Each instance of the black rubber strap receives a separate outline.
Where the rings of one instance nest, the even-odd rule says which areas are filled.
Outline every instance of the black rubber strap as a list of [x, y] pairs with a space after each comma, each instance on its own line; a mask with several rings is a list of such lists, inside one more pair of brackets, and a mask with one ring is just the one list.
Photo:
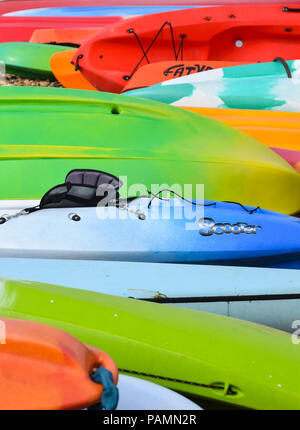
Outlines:
[[143, 372], [119, 368], [119, 372], [139, 376], [143, 376], [148, 378], [159, 379], [157, 380], [167, 381], [175, 383], [184, 384], [199, 387], [216, 390], [223, 391], [225, 395], [234, 395], [238, 394], [238, 389], [229, 383], [224, 383], [208, 384], [202, 383], [183, 380], [171, 378], [169, 377], [152, 374], [147, 373]]
[[133, 28], [128, 29], [127, 32], [134, 35], [143, 54], [141, 59], [138, 62], [133, 70], [130, 75], [123, 76], [123, 80], [129, 81], [145, 58], [149, 65], [150, 61], [147, 56], [149, 52], [164, 28], [168, 26], [170, 30], [172, 46], [174, 54], [175, 60], [176, 62], [180, 53], [181, 53], [181, 61], [183, 58], [183, 41], [186, 35], [179, 35], [180, 41], [178, 50], [176, 53], [175, 39], [173, 29], [171, 22], [167, 21], [162, 24], [162, 25], [154, 37], [147, 49], [144, 49], [138, 35]]
[[50, 45], [62, 46], [74, 48], [79, 48], [80, 46], [80, 44], [73, 43], [69, 42], [61, 43], [53, 42], [49, 42]]
[[281, 57], [277, 57], [272, 61], [277, 62], [278, 62], [282, 64], [286, 72], [288, 78], [292, 78], [292, 74], [290, 69], [286, 61]]
[[300, 12], [300, 8], [295, 8], [283, 7], [282, 10], [284, 12]]
[[242, 209], [246, 211], [247, 213], [252, 214], [260, 209], [260, 207], [259, 206], [254, 208], [250, 210], [248, 209], [242, 204], [238, 202], [228, 201], [221, 201], [224, 203], [234, 204], [239, 205]]
[[178, 60], [179, 55], [181, 52], [181, 56], [180, 58], [182, 62], [183, 60], [183, 41], [186, 36], [185, 34], [181, 34], [183, 35], [179, 35], [180, 40], [180, 44], [178, 50], [176, 54], [176, 59]]
[[260, 294], [254, 295], [218, 296], [209, 296], [187, 297], [166, 297], [140, 298], [136, 300], [138, 300], [164, 304], [179, 303], [220, 303], [239, 302], [260, 301], [295, 300], [300, 300], [300, 293], [287, 293], [285, 294]]
[[81, 54], [77, 56], [75, 66], [75, 71], [78, 71], [80, 66], [79, 65], [79, 60], [83, 58], [83, 54]]

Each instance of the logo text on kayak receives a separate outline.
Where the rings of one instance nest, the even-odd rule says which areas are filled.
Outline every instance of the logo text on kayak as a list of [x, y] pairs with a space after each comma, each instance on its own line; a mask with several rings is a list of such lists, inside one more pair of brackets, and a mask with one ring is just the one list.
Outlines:
[[195, 64], [192, 66], [185, 66], [185, 64], [178, 64], [180, 65], [175, 65], [168, 68], [163, 72], [164, 76], [168, 76], [171, 75], [174, 77], [180, 77], [185, 75], [189, 75], [193, 73], [197, 73], [209, 70], [213, 69], [212, 68], [212, 67], [204, 65]]
[[257, 230], [261, 230], [263, 227], [255, 225], [250, 225], [246, 223], [238, 222], [233, 224], [227, 223], [217, 223], [211, 218], [201, 218], [198, 222], [200, 229], [199, 233], [203, 236], [210, 236], [214, 234], [216, 235], [229, 234], [231, 233], [237, 235], [242, 233], [249, 234], [256, 234]]

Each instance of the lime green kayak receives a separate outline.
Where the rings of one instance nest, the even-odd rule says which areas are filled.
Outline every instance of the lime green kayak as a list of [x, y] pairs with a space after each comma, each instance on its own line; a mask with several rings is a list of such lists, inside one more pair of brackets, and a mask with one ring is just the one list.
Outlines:
[[300, 211], [300, 175], [284, 160], [264, 145], [243, 133], [212, 119], [160, 103], [119, 95], [86, 91], [50, 88], [1, 87], [0, 92], [0, 120], [1, 136], [0, 159], [0, 199], [17, 200], [40, 199], [47, 190], [59, 183], [63, 183], [68, 172], [73, 169], [98, 169], [122, 178], [124, 185], [121, 189], [121, 196], [143, 194], [148, 190], [156, 193], [163, 188], [170, 188], [187, 198], [203, 199], [201, 183], [205, 186], [204, 199], [233, 201], [289, 214]]
[[300, 372], [299, 368], [300, 354], [299, 345], [293, 344], [290, 334], [240, 320], [204, 312], [170, 307], [85, 291], [25, 281], [8, 280], [0, 277], [0, 317], [24, 319], [43, 323], [63, 329], [85, 343], [92, 345], [106, 351], [114, 360], [122, 373], [134, 375], [160, 384], [190, 396], [223, 403], [228, 405], [259, 409], [300, 409]]
[[50, 58], [56, 53], [67, 50], [72, 48], [56, 45], [22, 42], [8, 42], [6, 43], [0, 43], [0, 62], [4, 63], [6, 67], [6, 73], [13, 74], [23, 77], [35, 79], [55, 79], [50, 66]]

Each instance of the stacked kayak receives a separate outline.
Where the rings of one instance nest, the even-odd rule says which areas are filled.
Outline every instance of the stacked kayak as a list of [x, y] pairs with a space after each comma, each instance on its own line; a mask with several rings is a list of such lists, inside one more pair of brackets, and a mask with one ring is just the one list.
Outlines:
[[22, 42], [29, 41], [36, 30], [61, 29], [68, 28], [72, 29], [91, 28], [95, 28], [99, 29], [111, 24], [114, 20], [110, 17], [106, 18], [96, 17], [40, 17], [30, 17], [26, 18], [10, 16], [0, 16], [0, 42]]
[[263, 143], [289, 162], [296, 170], [298, 164], [300, 168], [300, 145], [299, 141], [300, 135], [300, 114], [292, 112], [282, 112], [251, 110], [228, 109], [214, 108], [185, 108], [188, 110], [203, 115], [208, 116], [231, 126], [253, 137]]
[[[298, 51], [299, 17], [297, 13], [297, 7], [283, 8], [279, 5], [270, 5], [235, 5], [189, 9], [144, 16], [122, 21], [100, 31], [82, 44], [75, 53], [72, 62], [89, 81], [99, 90], [103, 91], [120, 92], [138, 69], [144, 64], [170, 60], [190, 61], [200, 60], [248, 62], [261, 62], [272, 61], [279, 56], [287, 60], [297, 59]], [[127, 49], [120, 50], [120, 45]], [[288, 28], [293, 31], [284, 30]]]
[[299, 387], [299, 366], [300, 352], [298, 346], [291, 342], [290, 334], [248, 322], [203, 312], [166, 306], [162, 309], [161, 305], [57, 286], [11, 280], [2, 278], [0, 282], [0, 317], [19, 318], [49, 325], [64, 330], [82, 342], [105, 351], [117, 362], [120, 373], [143, 378], [197, 399], [200, 403], [205, 400], [231, 406], [264, 409], [299, 409], [300, 400]]
[[300, 268], [300, 219], [271, 212], [257, 208], [243, 207], [237, 204], [214, 202], [196, 202], [197, 206], [179, 199], [166, 200], [139, 198], [127, 203], [124, 208], [121, 203], [118, 207], [77, 207], [55, 208], [55, 204], [49, 204], [47, 208], [14, 217], [16, 210], [5, 210], [5, 214], [0, 214], [0, 257], [84, 259], [156, 262], [189, 263]]
[[[203, 409], [300, 409], [299, 368], [300, 238], [300, 109], [299, 70], [300, 8], [298, 2], [274, 0], [211, 0], [17, 0], [0, 2], [0, 382], [0, 410], [80, 409], [110, 411], [95, 417], [105, 423], [137, 423], [124, 410], [188, 411], [179, 417], [180, 423], [195, 423], [197, 412]], [[160, 416], [159, 412], [151, 416], [155, 423], [176, 422], [178, 414]]]
[[[92, 0], [74, 0], [70, 6], [70, 1], [66, 0], [56, 1], [39, 0], [33, 1], [17, 1], [11, 2], [1, 2], [0, 7], [0, 42], [19, 41], [26, 41], [30, 40], [36, 30], [48, 31], [53, 30], [66, 29], [77, 30], [90, 28], [95, 29], [106, 28], [114, 23], [129, 17], [160, 12], [173, 11], [186, 8], [201, 7], [201, 3], [206, 5], [206, 1], [199, 0], [195, 1], [191, 0], [187, 6], [184, 1], [170, 1], [166, 0], [157, 2], [153, 0], [150, 3], [146, 1], [129, 1], [119, 0], [115, 2], [110, 1]], [[208, 2], [212, 4], [217, 2]]]
[[13, 43], [0, 43], [0, 62], [5, 64], [6, 69], [6, 73], [13, 74], [23, 77], [31, 77], [43, 79], [54, 79], [50, 66], [50, 60], [53, 55], [59, 52], [63, 52], [70, 49], [69, 47], [42, 44], [32, 43], [17, 42]]
[[96, 27], [94, 28], [90, 27], [84, 28], [62, 28], [38, 29], [33, 32], [31, 37], [29, 41], [32, 43], [49, 44], [64, 45], [68, 45], [72, 47], [79, 46], [82, 42], [90, 37], [100, 29]]
[[[1, 200], [27, 200], [40, 199], [47, 189], [63, 181], [71, 169], [96, 169], [108, 172], [124, 180], [127, 184], [119, 190], [122, 196], [132, 196], [149, 191], [156, 193], [167, 187], [186, 197], [219, 201], [228, 200], [289, 214], [297, 213], [300, 209], [300, 195], [298, 191], [300, 178], [296, 171], [277, 155], [260, 143], [238, 131], [207, 118], [182, 110], [162, 104], [116, 95], [52, 88], [3, 88], [0, 93], [0, 123], [3, 139], [3, 144], [0, 156]], [[14, 182], [10, 181], [13, 174]]]
[[[212, 61], [206, 61], [200, 64], [197, 62], [191, 62], [167, 61], [165, 62], [160, 62], [141, 67], [133, 76], [123, 90], [123, 92], [142, 87], [154, 84], [158, 82], [163, 81], [187, 74], [196, 73], [222, 67], [227, 67], [239, 64], [234, 62]], [[71, 60], [76, 52], [76, 48], [74, 50], [66, 52], [59, 52], [51, 57], [51, 68], [53, 73], [62, 84], [67, 88], [96, 90], [96, 88], [86, 79], [82, 73], [71, 64]], [[89, 89], [85, 87], [89, 85]], [[59, 40], [59, 37], [55, 38]]]
[[[147, 65], [139, 69], [134, 76], [131, 81], [124, 90], [124, 92], [131, 89], [150, 86], [156, 83], [155, 80], [159, 83], [163, 81], [172, 80], [169, 85], [178, 84], [182, 82], [179, 78], [185, 77], [183, 83], [200, 84], [209, 81], [222, 81], [227, 82], [227, 79], [248, 78], [282, 78], [284, 77], [297, 78], [299, 74], [299, 60], [285, 61], [282, 57], [277, 57], [271, 62], [256, 62], [252, 64], [241, 64], [230, 62], [226, 63], [218, 62], [209, 62], [203, 65], [186, 62], [161, 62]], [[200, 74], [201, 72], [213, 70], [211, 69], [221, 69], [208, 73]], [[148, 75], [152, 76], [154, 75], [152, 83], [150, 76], [147, 80]]]
[[[0, 38], [1, 42], [16, 41], [29, 41], [34, 35], [35, 31], [47, 32], [50, 30], [60, 30], [64, 31], [69, 28], [72, 30], [79, 31], [83, 28], [87, 30], [91, 28], [98, 30], [120, 20], [131, 16], [140, 15], [146, 12], [147, 5], [139, 6], [137, 2], [128, 2], [128, 6], [122, 1], [112, 6], [111, 2], [78, 0], [72, 2], [71, 8], [69, 1], [19, 1], [0, 3]], [[166, 6], [148, 6], [148, 13], [155, 13], [159, 11], [174, 10], [185, 6], [171, 5], [167, 2]]]
[[165, 410], [169, 411], [171, 410], [198, 411], [202, 409], [200, 406], [187, 398], [174, 391], [152, 382], [139, 378], [123, 374], [120, 374], [118, 382], [119, 400], [116, 410], [156, 410], [160, 411]]
[[293, 333], [295, 327], [293, 323], [298, 319], [300, 299], [299, 282], [299, 270], [215, 266], [154, 263], [142, 263], [109, 261], [57, 259], [28, 258], [0, 258], [0, 271], [5, 277], [23, 279], [39, 282], [56, 284], [61, 286], [150, 302], [159, 303], [163, 306], [167, 305], [215, 313], [231, 317], [243, 319]]
[[295, 151], [300, 151], [300, 113], [290, 112], [278, 112], [270, 111], [229, 109], [213, 108], [190, 108], [185, 108], [192, 112], [207, 116], [224, 123], [241, 131], [270, 147]]
[[168, 80], [190, 75], [195, 73], [199, 73], [210, 70], [227, 67], [241, 65], [237, 62], [227, 61], [180, 61], [164, 61], [148, 64], [138, 69], [124, 88], [122, 92], [150, 86]]
[[[298, 60], [287, 62], [278, 57], [274, 63], [261, 63], [223, 68], [203, 73], [197, 73], [173, 79], [148, 87], [144, 83], [143, 88], [125, 92], [129, 95], [154, 100], [177, 106], [185, 107], [189, 110], [215, 118], [235, 127], [249, 135], [253, 136], [270, 147], [283, 158], [298, 170], [300, 166], [300, 154], [298, 142], [298, 119], [296, 115], [287, 115], [286, 111], [294, 114], [300, 112], [299, 98], [300, 92], [298, 81], [299, 67]], [[274, 116], [265, 110], [272, 111], [280, 111]], [[224, 108], [230, 108], [227, 114]], [[261, 109], [262, 113], [253, 110]], [[245, 115], [242, 110], [246, 110]]]
[[[245, 65], [208, 71], [207, 73], [198, 73], [166, 81], [156, 85], [127, 92], [128, 95], [150, 99], [178, 106], [212, 108], [256, 109], [295, 112], [300, 112], [299, 97], [300, 93], [299, 78], [299, 60], [284, 63], [278, 62]], [[290, 77], [286, 76], [288, 71]]]

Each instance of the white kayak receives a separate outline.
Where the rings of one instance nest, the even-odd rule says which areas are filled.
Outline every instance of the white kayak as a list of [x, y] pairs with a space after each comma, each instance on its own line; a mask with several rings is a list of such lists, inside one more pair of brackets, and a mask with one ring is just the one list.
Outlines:
[[40, 259], [23, 258], [18, 259], [0, 258], [0, 275], [6, 277], [59, 285], [76, 289], [86, 290], [123, 297], [127, 297], [220, 314], [247, 320], [287, 331], [293, 331], [292, 324], [294, 320], [299, 320], [300, 294], [300, 274], [299, 270], [232, 267], [173, 264], [141, 263], [102, 261]]
[[201, 410], [202, 408], [193, 402], [181, 395], [171, 390], [164, 387], [142, 379], [130, 376], [120, 374], [119, 377], [118, 387], [119, 391], [119, 401], [116, 410]]

